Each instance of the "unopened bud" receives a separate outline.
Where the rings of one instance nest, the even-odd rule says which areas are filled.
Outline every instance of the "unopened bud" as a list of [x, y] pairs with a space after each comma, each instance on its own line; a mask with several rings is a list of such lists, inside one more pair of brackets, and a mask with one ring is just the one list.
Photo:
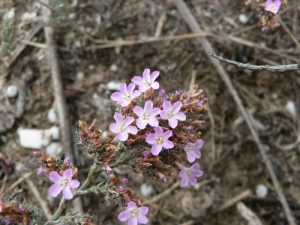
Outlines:
[[166, 90], [162, 89], [159, 91], [159, 96], [162, 97], [164, 96], [166, 92], [164, 91]]
[[46, 170], [43, 168], [39, 168], [37, 173], [38, 175], [42, 175], [46, 173]]
[[36, 151], [32, 154], [34, 154], [34, 157], [41, 157], [42, 155], [43, 154], [39, 151]]
[[72, 164], [71, 163], [71, 159], [72, 158], [68, 157], [64, 159], [64, 163], [68, 165]]
[[21, 213], [22, 212], [23, 213], [25, 211], [25, 207], [21, 204], [19, 204], [18, 207]]
[[123, 178], [122, 181], [123, 184], [128, 184], [128, 179], [127, 178]]

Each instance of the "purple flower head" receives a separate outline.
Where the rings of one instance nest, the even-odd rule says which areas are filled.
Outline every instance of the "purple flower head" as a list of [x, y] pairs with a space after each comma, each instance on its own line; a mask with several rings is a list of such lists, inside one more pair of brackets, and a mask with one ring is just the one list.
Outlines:
[[181, 93], [179, 91], [175, 91], [175, 96], [178, 97], [179, 97]]
[[278, 10], [279, 11], [281, 4], [281, 0], [267, 0], [265, 4], [265, 10], [268, 11], [273, 12], [271, 13], [277, 14]]
[[168, 120], [170, 127], [174, 129], [178, 124], [178, 120], [182, 121], [186, 120], [186, 115], [182, 112], [178, 111], [181, 109], [182, 103], [183, 102], [178, 101], [173, 104], [169, 101], [164, 101], [163, 104], [163, 109], [160, 114], [163, 119]]
[[124, 192], [125, 190], [126, 189], [122, 186], [118, 186], [120, 187], [118, 188], [119, 192]]
[[112, 168], [108, 166], [106, 169], [107, 174], [110, 175], [114, 173], [112, 172], [114, 172]]
[[149, 151], [146, 150], [142, 152], [142, 156], [145, 158], [148, 158], [150, 154]]
[[182, 180], [180, 185], [181, 187], [185, 187], [189, 185], [189, 184], [194, 185], [197, 183], [196, 177], [201, 177], [203, 175], [203, 171], [200, 171], [199, 169], [199, 165], [200, 164], [196, 163], [189, 168], [185, 167], [180, 171], [179, 175]]
[[200, 139], [201, 140], [199, 140], [195, 143], [188, 142], [188, 143], [184, 149], [186, 152], [188, 159], [188, 160], [191, 164], [197, 157], [199, 159], [201, 157], [200, 148], [203, 146], [204, 142], [204, 141]]
[[63, 195], [66, 199], [71, 199], [73, 198], [73, 194], [71, 190], [71, 189], [78, 188], [80, 184], [80, 183], [78, 180], [74, 179], [72, 179], [73, 173], [72, 169], [68, 169], [63, 172], [62, 177], [57, 171], [53, 171], [49, 173], [49, 179], [54, 183], [49, 189], [49, 194], [53, 197], [57, 197], [60, 192], [62, 191]]
[[38, 175], [42, 175], [46, 173], [46, 170], [43, 168], [39, 168], [37, 172]]
[[128, 133], [135, 134], [136, 134], [138, 130], [137, 129], [135, 126], [129, 126], [134, 120], [134, 118], [130, 116], [128, 116], [124, 118], [123, 117], [121, 114], [117, 113], [114, 114], [114, 118], [116, 121], [116, 123], [112, 123], [109, 127], [110, 131], [116, 134], [117, 134], [118, 137], [120, 141], [126, 141], [128, 138]]
[[165, 90], [163, 89], [162, 88], [159, 92], [159, 96], [162, 97], [166, 94]]
[[132, 82], [139, 86], [139, 90], [142, 92], [145, 92], [152, 87], [154, 89], [158, 89], [159, 87], [159, 83], [154, 80], [159, 76], [159, 71], [155, 71], [150, 74], [150, 69], [145, 69], [142, 77], [138, 76], [136, 76], [132, 78]]
[[203, 104], [202, 103], [198, 101], [196, 104], [197, 107], [201, 107]]
[[131, 201], [128, 204], [127, 208], [118, 215], [118, 219], [122, 222], [128, 221], [127, 225], [136, 225], [139, 223], [143, 224], [147, 224], [148, 222], [146, 215], [148, 212], [148, 207], [143, 206], [141, 207], [137, 207], [136, 203]]
[[154, 127], [158, 126], [158, 120], [154, 117], [162, 111], [158, 108], [153, 108], [153, 103], [151, 100], [147, 100], [145, 104], [144, 109], [140, 106], [135, 106], [133, 110], [135, 114], [139, 117], [136, 122], [137, 127], [141, 128], [139, 129], [143, 129], [145, 128], [147, 124], [149, 124]]
[[162, 127], [158, 126], [156, 127], [155, 128], [155, 133], [151, 133], [146, 136], [146, 141], [147, 143], [152, 145], [151, 152], [154, 155], [158, 155], [162, 149], [162, 148], [169, 149], [173, 148], [174, 146], [173, 142], [169, 141], [168, 138], [172, 136], [172, 131], [169, 130], [165, 132], [164, 133]]
[[128, 185], [128, 181], [129, 182], [127, 178], [123, 178], [122, 181], [122, 183], [126, 185], [127, 183]]
[[122, 83], [120, 86], [120, 90], [119, 92], [115, 92], [109, 97], [113, 100], [116, 101], [123, 107], [124, 107], [130, 104], [133, 99], [137, 97], [141, 94], [140, 91], [136, 90], [134, 90], [135, 86], [135, 84], [131, 83], [127, 87], [126, 83]]
[[23, 204], [19, 204], [18, 207], [21, 213], [22, 211], [22, 213], [25, 212], [25, 208]]
[[68, 165], [72, 164], [71, 163], [71, 159], [72, 158], [68, 157], [64, 159], [64, 163]]

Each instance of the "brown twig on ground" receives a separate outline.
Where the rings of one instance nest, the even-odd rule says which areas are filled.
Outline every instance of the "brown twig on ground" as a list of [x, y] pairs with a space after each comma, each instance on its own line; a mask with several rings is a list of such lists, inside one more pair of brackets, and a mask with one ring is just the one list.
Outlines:
[[174, 190], [180, 185], [180, 181], [178, 181], [169, 188], [167, 189], [163, 192], [147, 201], [146, 201], [142, 204], [146, 204], [145, 205], [153, 203], [166, 196], [172, 192]]
[[32, 191], [32, 192], [39, 203], [47, 219], [50, 219], [52, 215], [52, 214], [49, 208], [48, 207], [47, 203], [40, 194], [39, 190], [37, 188], [33, 182], [30, 178], [28, 178], [24, 180], [27, 182], [27, 183], [29, 187], [30, 191]]
[[[49, 64], [51, 65], [51, 74], [53, 85], [55, 100], [56, 101], [60, 127], [62, 143], [65, 155], [71, 158], [74, 163], [74, 157], [72, 151], [72, 142], [71, 127], [68, 118], [69, 118], [67, 108], [65, 96], [64, 96], [62, 80], [60, 73], [60, 69], [58, 59], [56, 44], [54, 38], [54, 32], [53, 28], [45, 26], [44, 29], [46, 40], [48, 55]], [[51, 16], [51, 10], [47, 7], [43, 7], [43, 19], [46, 25], [49, 23]], [[76, 211], [83, 213], [83, 208], [80, 199], [78, 198], [73, 203]], [[48, 4], [48, 0], [43, 0], [44, 4]]]
[[246, 189], [246, 190], [234, 197], [228, 200], [221, 205], [216, 211], [217, 212], [223, 211], [224, 210], [228, 208], [229, 207], [230, 207], [243, 199], [246, 198], [252, 194], [250, 189]]
[[243, 218], [245, 218], [248, 222], [248, 224], [258, 225], [262, 225], [262, 223], [256, 214], [243, 203], [242, 202], [238, 202], [237, 204], [237, 208]]
[[272, 72], [286, 72], [291, 71], [300, 70], [300, 64], [296, 64], [280, 65], [276, 66], [264, 65], [255, 65], [247, 63], [248, 64], [242, 63], [240, 63], [232, 60], [226, 59], [222, 57], [210, 52], [210, 56], [219, 60], [226, 63], [234, 65], [238, 67], [247, 69], [252, 70], [264, 70]]
[[[281, 203], [287, 219], [290, 225], [296, 225], [295, 219], [291, 211], [284, 194], [279, 182], [273, 169], [270, 161], [266, 153], [257, 133], [254, 128], [250, 116], [246, 111], [239, 97], [237, 92], [233, 86], [231, 80], [219, 61], [209, 57], [210, 61], [215, 67], [218, 73], [225, 84], [246, 121], [254, 140], [256, 143], [271, 178], [278, 197]], [[175, 0], [174, 2], [177, 8], [186, 22], [190, 28], [194, 33], [199, 33], [203, 32], [195, 18], [182, 0]], [[214, 53], [214, 51], [209, 41], [204, 37], [198, 39], [203, 49], [208, 56], [210, 52]]]

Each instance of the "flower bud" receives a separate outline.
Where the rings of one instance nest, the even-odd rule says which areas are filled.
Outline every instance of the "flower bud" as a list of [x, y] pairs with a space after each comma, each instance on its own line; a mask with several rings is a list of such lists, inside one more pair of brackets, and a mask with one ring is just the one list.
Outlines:
[[36, 151], [32, 154], [34, 154], [34, 157], [41, 157], [42, 155], [43, 154], [39, 151]]
[[38, 175], [42, 175], [46, 173], [46, 170], [43, 168], [39, 168], [37, 173]]
[[18, 207], [21, 213], [22, 212], [23, 213], [25, 211], [25, 207], [21, 204], [19, 204]]
[[113, 169], [111, 167], [107, 167], [106, 170], [107, 174], [109, 175], [113, 174]]
[[68, 165], [72, 164], [71, 163], [71, 159], [72, 158], [68, 157], [64, 159], [64, 163]]
[[128, 184], [128, 179], [127, 178], [123, 178], [122, 181], [123, 184]]
[[159, 91], [159, 96], [162, 97], [164, 96], [166, 92], [164, 91], [166, 90], [162, 89]]

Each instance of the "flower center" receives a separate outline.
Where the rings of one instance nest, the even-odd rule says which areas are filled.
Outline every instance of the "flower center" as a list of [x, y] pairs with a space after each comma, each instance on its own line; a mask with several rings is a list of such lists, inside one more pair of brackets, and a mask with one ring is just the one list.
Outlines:
[[192, 171], [188, 170], [184, 173], [188, 176], [192, 173], [190, 172]]
[[121, 125], [118, 125], [118, 128], [122, 133], [125, 129], [125, 127]]
[[157, 141], [157, 144], [162, 144], [163, 142], [163, 137], [162, 136], [158, 136], [158, 138], [157, 136], [155, 140]]
[[170, 111], [168, 111], [167, 116], [170, 120], [173, 116], [172, 112]]
[[149, 114], [148, 113], [144, 113], [142, 117], [143, 120], [148, 120], [149, 118]]
[[143, 83], [146, 87], [150, 87], [151, 84], [150, 81], [144, 80]]
[[130, 95], [129, 94], [125, 94], [123, 97], [126, 101], [130, 101]]
[[271, 5], [271, 10], [269, 11], [274, 12], [275, 12], [277, 8], [277, 7], [273, 5], [272, 7]]
[[69, 182], [68, 179], [63, 179], [63, 181], [62, 179], [60, 183], [61, 185], [62, 186], [66, 187], [67, 186]]
[[137, 212], [138, 213], [136, 209], [131, 209], [131, 216], [133, 217], [137, 216]]

